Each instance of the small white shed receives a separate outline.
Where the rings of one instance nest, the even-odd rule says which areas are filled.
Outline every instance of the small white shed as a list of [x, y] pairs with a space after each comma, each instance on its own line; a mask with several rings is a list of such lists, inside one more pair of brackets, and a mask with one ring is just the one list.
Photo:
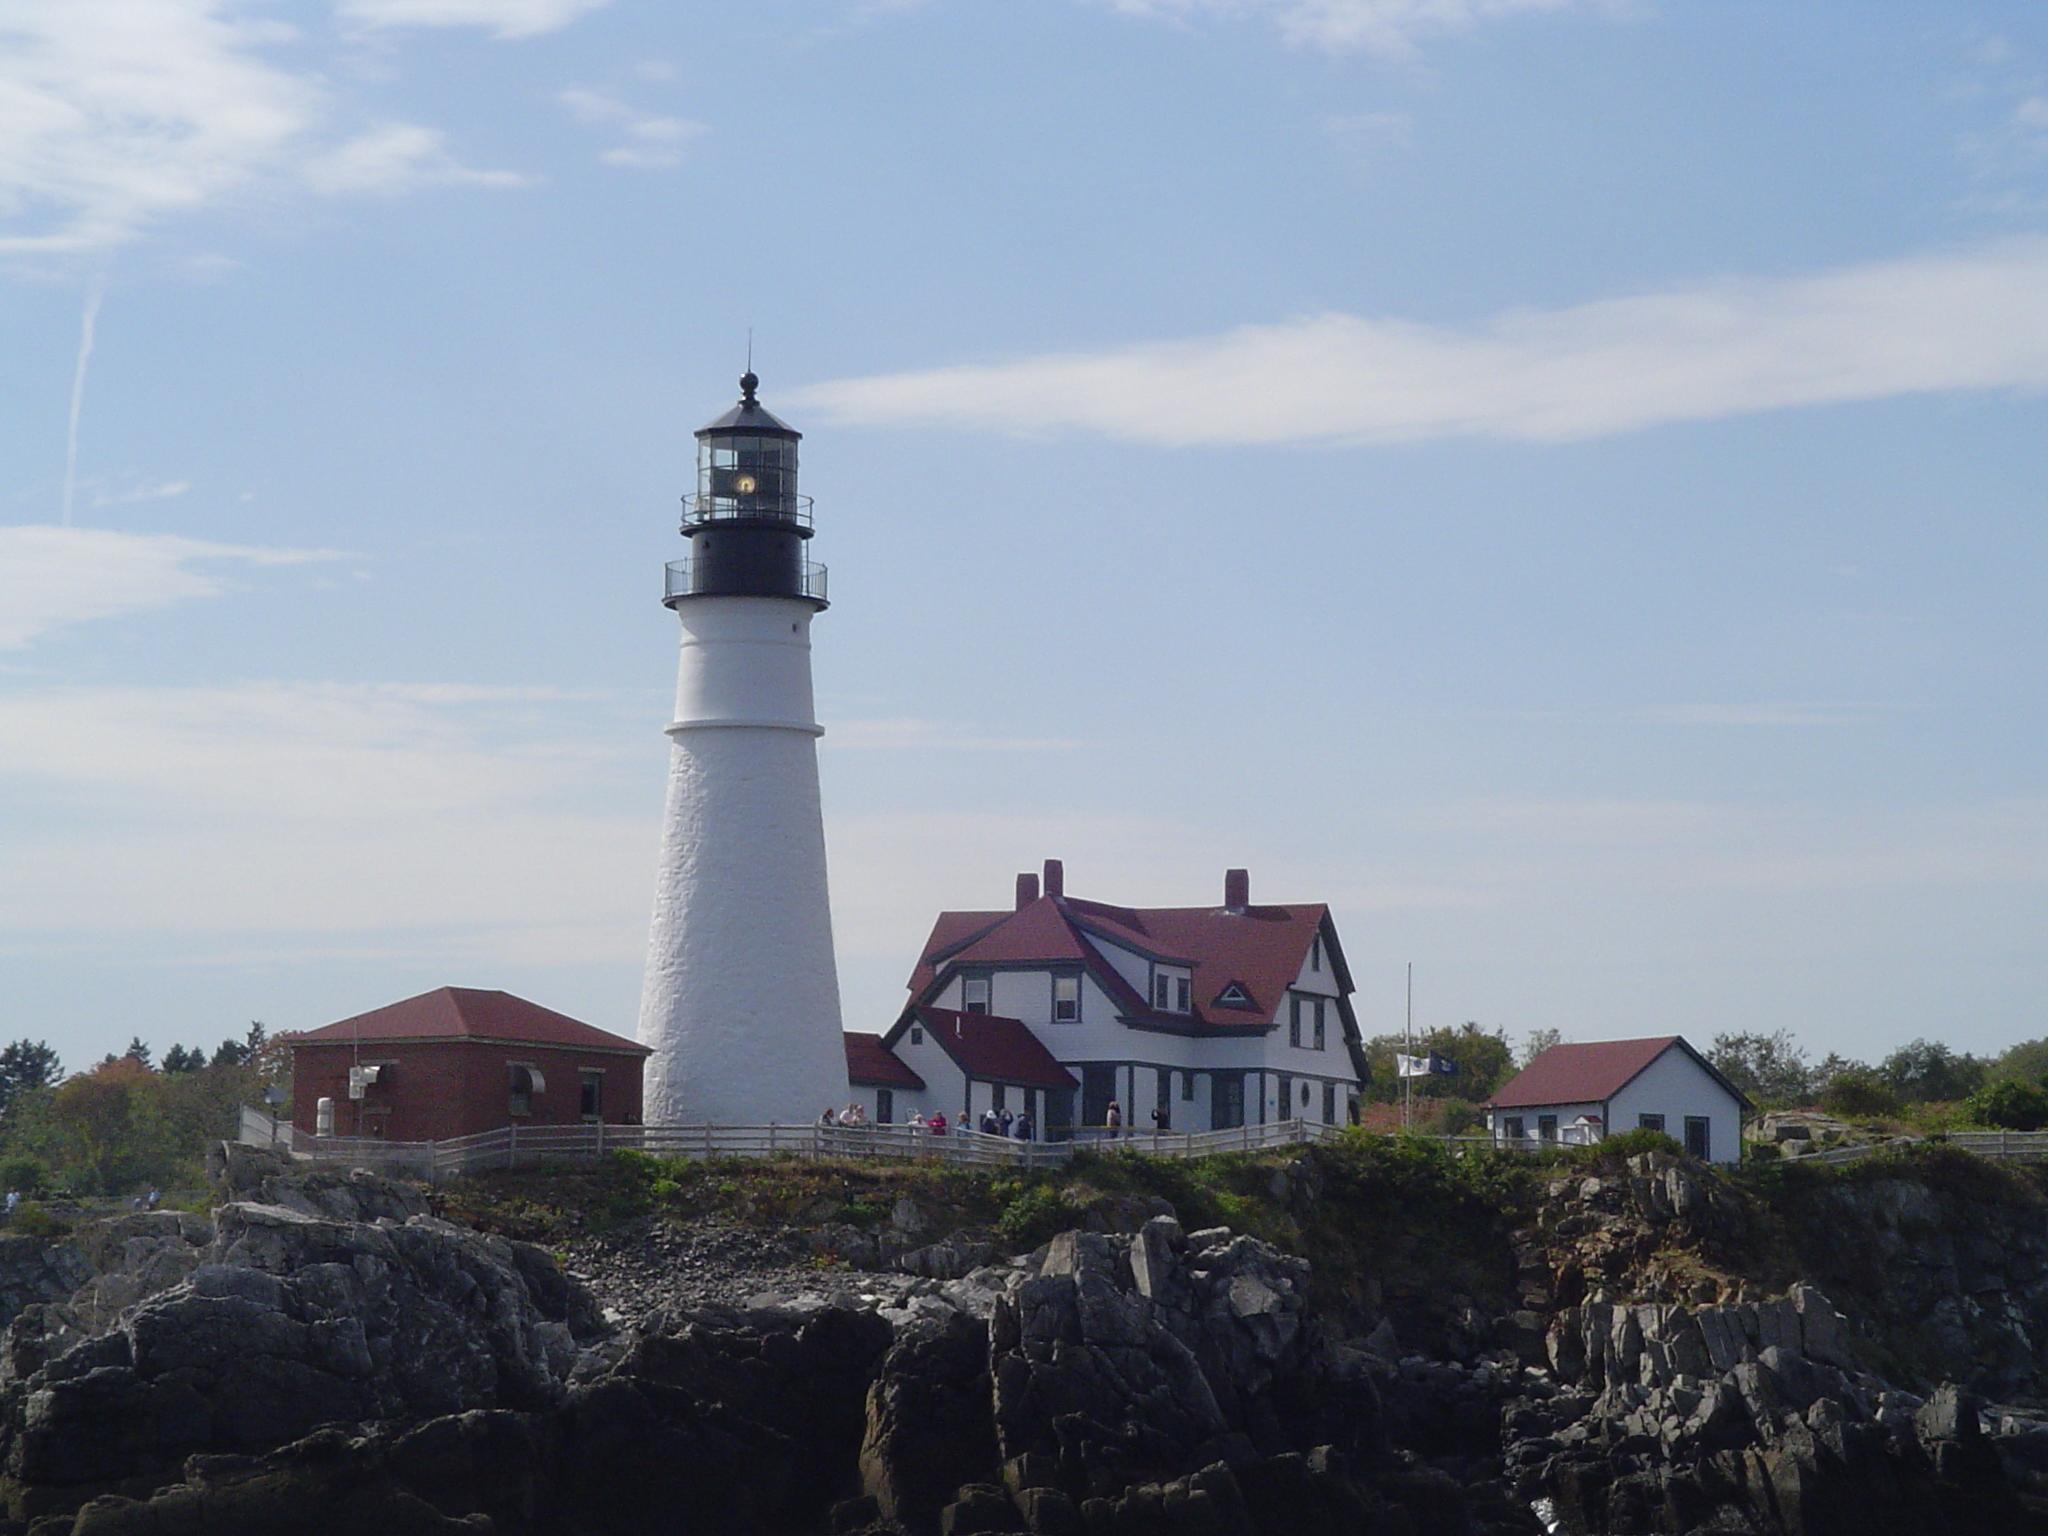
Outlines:
[[1498, 1145], [1582, 1144], [1641, 1127], [1662, 1131], [1701, 1159], [1730, 1164], [1740, 1161], [1740, 1129], [1749, 1100], [1681, 1036], [1564, 1044], [1546, 1050], [1498, 1090], [1487, 1106], [1490, 1133]]

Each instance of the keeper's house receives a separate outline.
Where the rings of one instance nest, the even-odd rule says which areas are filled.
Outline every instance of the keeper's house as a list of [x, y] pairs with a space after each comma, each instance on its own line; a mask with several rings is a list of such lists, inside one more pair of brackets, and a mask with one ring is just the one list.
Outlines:
[[1667, 1037], [1557, 1045], [1540, 1054], [1496, 1092], [1487, 1106], [1490, 1133], [1497, 1144], [1585, 1143], [1641, 1127], [1666, 1133], [1700, 1159], [1724, 1163], [1739, 1162], [1741, 1118], [1750, 1107], [1748, 1099], [1682, 1037]]
[[1049, 860], [1042, 873], [1018, 875], [1011, 910], [940, 912], [910, 980], [907, 1005], [886, 1034], [848, 1037], [849, 1076], [874, 1120], [901, 1122], [916, 1110], [977, 1119], [987, 1107], [1030, 1112], [1038, 1136], [1053, 1139], [1103, 1123], [1112, 1100], [1130, 1130], [1203, 1131], [1292, 1120], [1342, 1125], [1351, 1121], [1365, 1072], [1350, 977], [1329, 911], [1323, 904], [1252, 904], [1246, 871], [1227, 871], [1217, 904], [1174, 908], [1125, 907], [1066, 895], [1061, 861]]
[[446, 987], [288, 1038], [293, 1064], [293, 1123], [298, 1132], [409, 1141], [442, 1140], [516, 1125], [639, 1124], [642, 1110], [642, 1067], [650, 1048], [502, 991]]

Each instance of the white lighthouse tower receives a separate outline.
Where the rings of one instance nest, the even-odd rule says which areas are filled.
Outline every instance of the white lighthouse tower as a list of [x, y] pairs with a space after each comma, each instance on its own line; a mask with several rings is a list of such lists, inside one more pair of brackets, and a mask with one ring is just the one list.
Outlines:
[[821, 813], [809, 637], [812, 619], [826, 607], [826, 569], [808, 560], [812, 499], [798, 494], [798, 433], [757, 403], [757, 376], [748, 371], [739, 404], [698, 431], [697, 489], [684, 499], [689, 555], [668, 565], [664, 601], [680, 618], [681, 646], [664, 834], [638, 1033], [653, 1052], [645, 1068], [646, 1123], [806, 1124], [848, 1096]]

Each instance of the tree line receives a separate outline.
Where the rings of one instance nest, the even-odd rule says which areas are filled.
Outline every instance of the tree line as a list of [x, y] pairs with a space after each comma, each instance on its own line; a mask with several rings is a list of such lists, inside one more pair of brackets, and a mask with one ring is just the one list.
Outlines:
[[1765, 1032], [1741, 1032], [1716, 1035], [1708, 1059], [1761, 1109], [1811, 1106], [1848, 1119], [1927, 1118], [1928, 1112], [1949, 1105], [1960, 1122], [2030, 1131], [2048, 1126], [2048, 1038], [2021, 1041], [1994, 1055], [1975, 1055], [1926, 1038], [1916, 1039], [1872, 1063], [1830, 1053], [1815, 1063], [1788, 1029]]
[[289, 1056], [259, 1020], [240, 1037], [225, 1039], [213, 1052], [174, 1043], [157, 1063], [150, 1045], [137, 1035], [125, 1053], [107, 1056], [86, 1071], [67, 1075], [56, 1052], [46, 1042], [22, 1039], [0, 1048], [0, 1186], [30, 1196], [57, 1193], [85, 1196], [127, 1195], [146, 1188], [177, 1189], [200, 1185], [207, 1143], [237, 1135], [240, 1106], [261, 1101], [265, 1088], [282, 1085]]

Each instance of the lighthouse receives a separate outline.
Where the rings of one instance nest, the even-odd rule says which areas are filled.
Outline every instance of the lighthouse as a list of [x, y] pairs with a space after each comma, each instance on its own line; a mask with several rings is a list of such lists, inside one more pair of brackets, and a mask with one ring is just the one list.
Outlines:
[[827, 607], [826, 568], [809, 560], [813, 500], [798, 493], [799, 433], [759, 404], [757, 376], [747, 371], [738, 404], [697, 432], [697, 489], [683, 500], [688, 555], [667, 565], [664, 601], [680, 621], [681, 643], [665, 819], [638, 1034], [652, 1050], [645, 1074], [645, 1118], [648, 1124], [806, 1124], [849, 1095], [829, 906], [810, 657], [811, 622]]

